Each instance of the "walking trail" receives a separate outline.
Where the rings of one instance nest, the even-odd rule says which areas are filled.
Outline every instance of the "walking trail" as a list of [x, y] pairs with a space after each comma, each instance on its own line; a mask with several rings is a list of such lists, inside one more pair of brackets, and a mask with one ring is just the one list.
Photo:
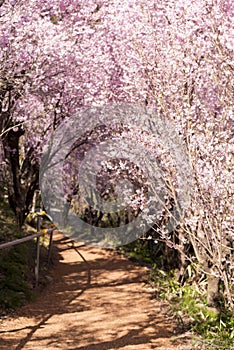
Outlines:
[[35, 301], [20, 308], [12, 315], [0, 321], [0, 350], [43, 349], [107, 350], [148, 350], [152, 349], [165, 350], [191, 350], [192, 346], [188, 344], [185, 338], [180, 339], [178, 328], [172, 318], [168, 316], [168, 309], [167, 305], [152, 298], [152, 292], [145, 282], [148, 273], [146, 268], [132, 262], [114, 251], [79, 245], [57, 233], [55, 237], [54, 249], [57, 253], [53, 260], [54, 265], [51, 271], [51, 275], [48, 279], [48, 284], [38, 295]]

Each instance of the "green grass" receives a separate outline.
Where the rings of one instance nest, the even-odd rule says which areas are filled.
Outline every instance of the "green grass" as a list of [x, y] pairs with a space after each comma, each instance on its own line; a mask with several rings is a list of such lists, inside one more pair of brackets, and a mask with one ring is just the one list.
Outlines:
[[153, 267], [153, 260], [145, 246], [145, 242], [139, 239], [135, 241], [127, 244], [118, 248], [118, 250], [126, 255], [127, 255], [130, 260], [149, 265], [152, 265]]
[[[28, 301], [33, 299], [34, 295], [32, 289], [34, 258], [34, 252], [35, 246], [32, 241], [25, 243], [6, 249], [0, 250], [0, 313], [1, 313], [8, 309], [14, 309]], [[23, 232], [20, 232], [15, 221], [14, 215], [3, 196], [0, 196], [0, 243], [14, 240], [24, 236]]]
[[2, 257], [0, 264], [0, 313], [7, 309], [14, 309], [19, 306], [23, 304], [27, 301], [32, 300], [34, 296], [32, 289], [32, 282], [30, 281], [30, 277], [32, 274], [31, 268], [33, 263], [32, 255], [30, 251], [30, 244], [21, 244], [12, 248], [7, 254]]
[[205, 350], [230, 350], [234, 348], [234, 315], [229, 311], [221, 307], [217, 310], [213, 308], [208, 307], [206, 303], [206, 294], [203, 281], [203, 286], [195, 285], [189, 280], [183, 286], [178, 282], [173, 272], [167, 273], [159, 269], [155, 266], [151, 273], [149, 280], [154, 287], [158, 299], [169, 300], [173, 313], [176, 315], [179, 322], [183, 327], [193, 330], [194, 334], [201, 336], [201, 343], [206, 344]]
[[7, 202], [0, 193], [0, 243], [4, 242], [9, 241], [12, 239], [18, 238], [22, 237], [22, 233], [19, 230], [15, 221], [14, 213], [12, 211], [9, 207], [8, 203]]
[[195, 265], [187, 267], [188, 280], [182, 284], [178, 282], [178, 278], [173, 270], [166, 271], [162, 268], [163, 264], [161, 262], [164, 256], [157, 256], [157, 264], [147, 249], [147, 245], [140, 240], [138, 240], [118, 249], [128, 256], [131, 260], [149, 264], [152, 268], [149, 277], [149, 283], [153, 286], [155, 297], [161, 300], [168, 300], [172, 311], [182, 329], [189, 330], [193, 330], [195, 341], [203, 344], [202, 349], [211, 350], [234, 350], [234, 315], [222, 305], [220, 304], [218, 309], [208, 307], [206, 291], [207, 287], [207, 282], [204, 278], [195, 283], [199, 279], [199, 275]]

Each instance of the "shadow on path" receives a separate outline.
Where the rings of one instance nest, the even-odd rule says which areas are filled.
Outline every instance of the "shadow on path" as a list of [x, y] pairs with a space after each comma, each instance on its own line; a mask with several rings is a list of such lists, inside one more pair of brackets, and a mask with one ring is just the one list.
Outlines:
[[2, 337], [0, 345], [0, 349], [4, 350], [13, 349], [17, 350], [26, 349], [58, 349], [99, 350], [126, 349], [137, 350], [160, 349], [175, 350], [169, 340], [173, 334], [174, 325], [162, 309], [162, 305], [150, 300], [150, 296], [144, 285], [146, 274], [146, 269], [131, 262], [114, 252], [107, 250], [84, 246], [80, 246], [69, 239], [62, 237], [60, 233], [56, 238], [55, 244], [54, 265], [52, 280], [46, 288], [42, 290], [36, 301], [19, 309], [13, 317], [4, 321], [2, 329], [0, 333]]

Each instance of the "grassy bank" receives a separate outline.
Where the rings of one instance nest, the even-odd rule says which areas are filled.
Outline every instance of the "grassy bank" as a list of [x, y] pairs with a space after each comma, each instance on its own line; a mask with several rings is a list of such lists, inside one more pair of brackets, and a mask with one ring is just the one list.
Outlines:
[[[33, 299], [34, 296], [33, 289], [34, 253], [35, 246], [34, 242], [28, 242], [6, 249], [0, 250], [0, 314], [10, 309], [14, 309], [28, 301]], [[23, 237], [25, 234], [19, 230], [15, 222], [15, 218], [6, 201], [1, 195], [0, 197], [0, 243], [11, 241]]]
[[129, 258], [144, 264], [151, 266], [151, 272], [148, 278], [148, 282], [153, 287], [155, 298], [168, 301], [173, 315], [177, 318], [178, 322], [182, 329], [192, 331], [194, 338], [194, 343], [200, 343], [202, 348], [209, 350], [234, 350], [234, 316], [230, 311], [226, 310], [221, 302], [214, 308], [208, 307], [206, 299], [207, 282], [205, 276], [200, 276], [196, 269], [196, 265], [193, 266], [189, 265], [186, 272], [187, 278], [181, 284], [178, 280], [175, 270], [164, 269], [161, 263], [165, 257], [158, 256], [156, 260], [152, 257], [146, 246], [148, 245], [139, 240], [121, 248], [121, 251], [125, 253]]
[[234, 315], [229, 311], [220, 305], [215, 308], [208, 307], [206, 300], [206, 280], [201, 280], [196, 283], [192, 279], [188, 279], [182, 286], [178, 281], [173, 271], [168, 273], [160, 269], [155, 265], [153, 268], [149, 277], [149, 282], [154, 289], [156, 298], [169, 301], [172, 311], [180, 324], [183, 328], [192, 330], [195, 337], [199, 336], [196, 341], [204, 345], [206, 350], [234, 350]]

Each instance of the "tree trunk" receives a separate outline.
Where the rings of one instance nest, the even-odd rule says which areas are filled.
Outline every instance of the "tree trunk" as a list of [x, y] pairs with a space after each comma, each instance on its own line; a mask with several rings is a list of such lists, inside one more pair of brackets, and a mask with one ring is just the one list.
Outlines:
[[20, 165], [19, 148], [19, 141], [20, 137], [24, 134], [24, 131], [20, 126], [16, 131], [12, 130], [8, 131], [2, 141], [4, 149], [4, 153], [6, 162], [6, 179], [8, 190], [8, 197], [9, 203], [14, 212], [16, 216], [17, 222], [19, 227], [22, 227], [26, 217], [30, 210], [32, 204], [34, 192], [39, 186], [38, 182], [39, 178], [39, 167], [37, 163], [32, 161], [31, 156], [33, 151], [29, 151], [26, 155], [22, 165]]
[[[17, 79], [21, 78], [21, 86], [15, 89], [14, 83], [15, 75], [12, 78], [0, 77], [0, 135], [3, 147], [6, 166], [6, 174], [5, 174], [9, 203], [15, 214], [19, 227], [22, 226], [31, 206], [35, 189], [37, 189], [39, 185], [39, 167], [32, 157], [33, 149], [30, 149], [26, 155], [22, 164], [20, 164], [19, 141], [24, 132], [22, 125], [21, 127], [14, 128], [15, 124], [12, 118], [12, 111], [17, 100], [21, 97], [25, 82], [25, 74], [22, 70], [21, 77], [17, 76]], [[0, 6], [5, 2], [0, 0]]]
[[219, 278], [212, 275], [208, 275], [207, 278], [207, 284], [208, 282], [207, 291], [207, 302], [208, 306], [214, 306], [217, 302], [219, 298]]

